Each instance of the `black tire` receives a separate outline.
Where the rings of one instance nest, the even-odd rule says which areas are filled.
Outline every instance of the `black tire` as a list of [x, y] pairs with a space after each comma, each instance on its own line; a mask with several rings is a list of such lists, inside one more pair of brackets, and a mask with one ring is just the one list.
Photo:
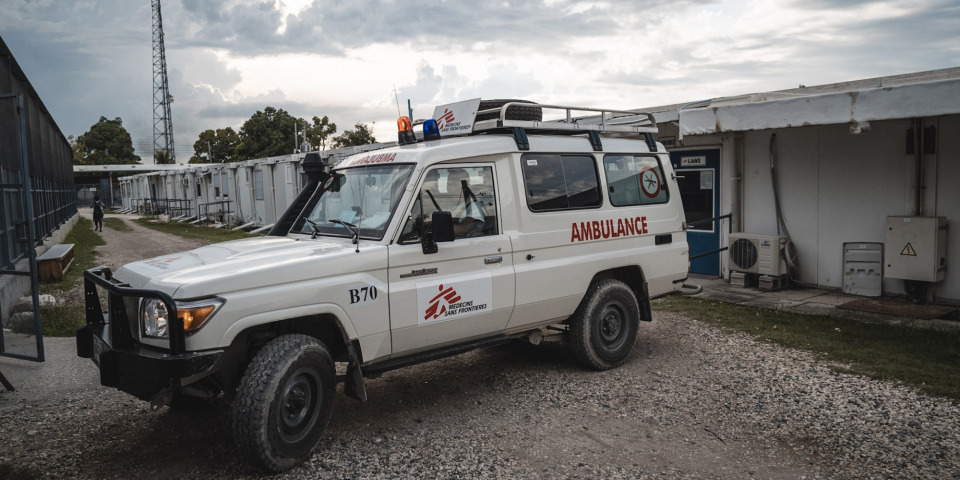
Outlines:
[[598, 370], [607, 370], [620, 365], [626, 361], [635, 345], [639, 327], [639, 306], [633, 291], [624, 283], [617, 280], [603, 280], [592, 284], [577, 310], [571, 318], [570, 325], [571, 343], [577, 359], [586, 366]]
[[290, 469], [307, 459], [322, 437], [330, 417], [334, 398], [335, 380], [335, 368], [328, 348], [316, 338], [297, 334], [279, 336], [266, 344], [254, 357], [240, 382], [233, 408], [233, 433], [235, 441], [243, 456], [257, 466], [271, 472], [280, 472]]
[[[540, 107], [512, 106], [507, 108], [506, 119], [511, 120], [519, 120], [542, 121], [542, 110]], [[480, 111], [501, 107], [507, 103], [516, 102], [528, 103], [535, 105], [534, 102], [524, 100], [502, 99], [494, 100], [481, 100], [478, 109]], [[476, 115], [475, 121], [479, 121], [495, 119], [499, 119], [499, 112], [494, 112]]]

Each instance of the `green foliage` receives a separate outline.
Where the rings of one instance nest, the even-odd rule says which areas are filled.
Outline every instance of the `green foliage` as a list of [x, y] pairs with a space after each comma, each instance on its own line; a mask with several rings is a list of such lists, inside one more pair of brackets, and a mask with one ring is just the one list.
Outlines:
[[377, 142], [369, 127], [362, 123], [356, 123], [353, 130], [346, 130], [340, 135], [332, 139], [332, 144], [333, 148], [340, 148], [350, 146], [356, 146], [376, 143]]
[[715, 325], [727, 331], [743, 332], [752, 336], [757, 340], [820, 353], [827, 359], [849, 365], [836, 370], [889, 380], [897, 380], [931, 394], [960, 400], [960, 333], [893, 325], [867, 323], [853, 319], [821, 315], [811, 315], [785, 311], [743, 306], [693, 297], [670, 297], [653, 303], [654, 310], [678, 312], [700, 321]]
[[234, 161], [238, 159], [238, 150], [241, 142], [240, 135], [230, 127], [214, 130], [210, 129], [203, 131], [193, 146], [195, 154], [191, 158], [189, 163], [222, 163]]
[[[40, 313], [43, 335], [49, 337], [73, 337], [78, 329], [86, 324], [85, 315], [85, 307], [81, 305], [73, 305], [71, 306], [42, 307]], [[33, 324], [23, 325], [13, 329], [15, 333], [31, 335], [35, 332]]]
[[328, 137], [337, 132], [337, 127], [335, 123], [330, 122], [327, 116], [319, 117], [315, 116], [312, 118], [313, 124], [307, 128], [305, 133], [306, 141], [313, 147], [319, 146], [321, 151], [325, 149]]
[[69, 135], [68, 138], [72, 151], [73, 164], [83, 164], [84, 159], [83, 154], [84, 146], [79, 137], [74, 137], [73, 135]]
[[155, 164], [173, 164], [174, 160], [169, 152], [163, 151], [155, 151], [154, 156], [154, 160]]
[[128, 225], [123, 219], [115, 217], [105, 217], [103, 221], [104, 226], [111, 229], [118, 231], [133, 231], [133, 228]]
[[181, 223], [157, 223], [146, 218], [134, 220], [139, 225], [161, 232], [177, 235], [186, 238], [206, 240], [209, 244], [223, 241], [258, 237], [260, 235], [254, 235], [241, 231], [237, 231], [218, 229]]
[[74, 163], [89, 165], [122, 164], [136, 164], [141, 162], [141, 158], [135, 154], [131, 136], [122, 125], [122, 121], [120, 117], [110, 120], [105, 117], [101, 116], [99, 121], [90, 127], [88, 131], [77, 138], [73, 145], [74, 149]]
[[283, 109], [277, 109], [268, 106], [262, 112], [258, 111], [245, 122], [239, 131], [240, 144], [238, 150], [240, 160], [270, 157], [292, 153], [297, 143], [294, 137], [295, 123], [303, 121], [292, 116]]

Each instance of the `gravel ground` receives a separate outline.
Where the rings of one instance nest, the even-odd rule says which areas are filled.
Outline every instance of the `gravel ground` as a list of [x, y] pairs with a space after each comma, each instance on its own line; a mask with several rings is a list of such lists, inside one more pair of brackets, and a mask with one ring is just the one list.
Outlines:
[[[628, 364], [612, 371], [594, 372], [579, 367], [566, 343], [553, 340], [537, 346], [515, 343], [388, 373], [367, 383], [370, 400], [363, 404], [338, 393], [331, 422], [318, 450], [307, 463], [276, 479], [351, 478], [782, 478], [787, 479], [960, 478], [960, 406], [893, 384], [836, 372], [813, 354], [759, 343], [744, 335], [730, 334], [678, 314], [656, 312], [654, 322], [641, 325], [640, 342]], [[48, 361], [40, 365], [0, 358], [0, 368], [19, 390], [0, 393], [0, 462], [35, 470], [43, 478], [267, 478], [244, 464], [232, 442], [227, 407], [196, 411], [150, 410], [147, 403], [99, 385], [96, 367], [88, 360], [76, 358], [73, 339], [46, 339]]]
[[[626, 365], [613, 371], [595, 372], [579, 368], [566, 344], [552, 341], [537, 346], [512, 344], [392, 372], [368, 382], [369, 402], [361, 403], [338, 394], [331, 423], [317, 452], [307, 464], [275, 478], [828, 478], [960, 478], [960, 406], [897, 385], [834, 372], [812, 354], [755, 342], [744, 335], [731, 335], [680, 315], [659, 313], [654, 323], [642, 325], [640, 347]], [[49, 339], [50, 360], [42, 366], [0, 359], [0, 365], [19, 391], [0, 393], [0, 462], [31, 468], [50, 478], [260, 478], [239, 457], [231, 440], [227, 407], [196, 411], [150, 410], [146, 403], [98, 385], [95, 366], [73, 356], [71, 339]]]

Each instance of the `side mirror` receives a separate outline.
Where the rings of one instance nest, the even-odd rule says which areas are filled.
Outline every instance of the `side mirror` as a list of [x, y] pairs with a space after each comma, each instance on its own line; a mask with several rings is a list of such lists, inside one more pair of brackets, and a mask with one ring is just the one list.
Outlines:
[[432, 226], [433, 240], [436, 242], [454, 242], [455, 236], [452, 215], [450, 211], [437, 211], [432, 214]]

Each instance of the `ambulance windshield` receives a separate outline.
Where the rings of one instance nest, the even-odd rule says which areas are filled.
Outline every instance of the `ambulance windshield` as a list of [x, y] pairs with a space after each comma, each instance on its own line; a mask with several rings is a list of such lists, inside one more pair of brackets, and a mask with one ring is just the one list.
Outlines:
[[352, 236], [349, 228], [344, 229], [344, 224], [355, 228], [359, 233], [359, 238], [377, 240], [382, 238], [404, 191], [414, 166], [410, 164], [391, 164], [362, 166], [338, 170], [324, 182], [304, 210], [305, 214], [294, 225], [293, 232], [318, 235], [348, 237]]

